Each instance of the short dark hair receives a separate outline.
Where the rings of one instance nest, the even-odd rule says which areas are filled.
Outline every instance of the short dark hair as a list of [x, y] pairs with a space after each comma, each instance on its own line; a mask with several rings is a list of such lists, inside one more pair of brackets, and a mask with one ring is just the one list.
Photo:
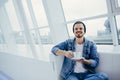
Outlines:
[[74, 28], [76, 24], [83, 24], [84, 28], [84, 32], [86, 33], [86, 26], [83, 22], [79, 21], [76, 21], [73, 25], [73, 31], [74, 33]]

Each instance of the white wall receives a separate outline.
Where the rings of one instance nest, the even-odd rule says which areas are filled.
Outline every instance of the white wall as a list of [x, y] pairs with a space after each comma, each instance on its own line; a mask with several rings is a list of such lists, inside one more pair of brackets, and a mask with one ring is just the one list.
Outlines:
[[0, 71], [1, 71], [5, 73], [11, 77], [15, 80], [55, 80], [54, 77], [53, 64], [49, 62], [45, 62], [37, 60], [32, 59], [19, 56], [17, 56], [9, 54], [4, 53], [0, 53]]
[[120, 68], [120, 61], [119, 63], [120, 59], [120, 53], [100, 53], [100, 63], [97, 70], [99, 71], [97, 72], [103, 72], [107, 73], [107, 74], [109, 78], [109, 80], [120, 80], [120, 75], [119, 77], [120, 71], [119, 66]]

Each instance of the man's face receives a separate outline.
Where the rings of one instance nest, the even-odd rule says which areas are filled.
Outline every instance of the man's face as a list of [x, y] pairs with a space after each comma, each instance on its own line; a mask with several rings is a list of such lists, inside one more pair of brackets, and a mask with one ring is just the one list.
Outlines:
[[76, 24], [74, 27], [74, 33], [75, 37], [80, 38], [84, 36], [84, 28], [83, 24]]

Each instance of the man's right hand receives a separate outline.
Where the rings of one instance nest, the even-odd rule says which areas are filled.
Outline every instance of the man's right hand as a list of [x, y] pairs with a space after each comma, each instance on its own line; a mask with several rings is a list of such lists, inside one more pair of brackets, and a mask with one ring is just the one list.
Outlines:
[[64, 56], [66, 56], [68, 58], [72, 58], [73, 56], [73, 52], [71, 51], [64, 51]]
[[71, 51], [59, 50], [58, 49], [56, 53], [58, 54], [56, 55], [62, 55], [67, 57], [68, 58], [72, 58], [73, 56], [73, 52]]

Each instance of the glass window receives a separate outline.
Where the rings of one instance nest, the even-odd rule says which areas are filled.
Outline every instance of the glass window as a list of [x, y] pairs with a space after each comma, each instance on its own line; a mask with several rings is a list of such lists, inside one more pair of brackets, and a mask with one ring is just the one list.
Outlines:
[[73, 24], [75, 23], [69, 23], [68, 25], [67, 23], [68, 34], [69, 32], [69, 37], [74, 37], [73, 30], [72, 31], [73, 27]]
[[116, 8], [120, 7], [120, 0], [115, 0]]
[[39, 27], [43, 26], [48, 25], [48, 24], [45, 12], [43, 7], [42, 0], [31, 0], [32, 5], [33, 9], [37, 22], [37, 23]]
[[117, 27], [118, 31], [119, 43], [120, 45], [120, 15], [119, 15], [117, 16], [116, 17]]
[[2, 27], [0, 24], [0, 51], [2, 52], [6, 52], [8, 45], [7, 47], [6, 43], [3, 32], [1, 27]]
[[[78, 19], [86, 17], [94, 16], [107, 13], [107, 11], [106, 0], [61, 0], [62, 2], [63, 8], [65, 15], [67, 21], [71, 20]], [[69, 1], [69, 5], [68, 3]]]
[[11, 24], [12, 28], [13, 31], [18, 32], [16, 31], [21, 31], [20, 25], [17, 18], [15, 10], [13, 4], [12, 0], [9, 0], [5, 5], [6, 10], [8, 14], [9, 20]]
[[3, 52], [7, 50], [7, 47], [4, 36], [1, 29], [1, 25], [0, 27], [0, 51]]
[[120, 8], [120, 0], [118, 0], [118, 5]]
[[16, 44], [25, 44], [24, 36], [26, 35], [23, 35], [23, 32], [14, 32], [15, 40], [16, 40]]
[[[111, 32], [110, 27], [108, 24], [110, 24], [106, 21], [108, 21], [107, 18], [99, 18], [97, 19], [89, 20], [85, 21], [86, 26], [87, 30], [86, 35], [88, 37], [93, 36], [98, 37], [103, 36], [110, 35], [109, 32]], [[103, 32], [107, 32], [105, 33]], [[109, 26], [109, 27], [108, 28], [108, 26]], [[108, 32], [108, 35], [107, 33]], [[102, 33], [103, 33], [103, 34], [102, 35]]]
[[41, 42], [44, 44], [51, 44], [52, 43], [52, 39], [50, 33], [50, 29], [48, 28], [41, 28], [43, 29], [39, 29], [40, 34], [41, 38]]
[[29, 45], [25, 39], [25, 35], [24, 32], [18, 32], [14, 33], [15, 38], [18, 52], [17, 51], [18, 54], [17, 55], [28, 57], [33, 58], [32, 52]]
[[34, 28], [33, 23], [31, 19], [31, 17], [28, 7], [26, 0], [22, 0], [22, 3], [25, 13], [28, 24], [29, 28], [30, 29]]
[[[98, 18], [100, 19], [95, 19], [91, 20], [83, 21], [86, 25], [86, 32], [85, 36], [90, 39], [93, 40], [98, 44], [103, 44], [101, 43], [108, 44], [106, 43], [111, 44], [112, 43], [112, 39], [110, 27], [109, 20], [108, 22], [107, 18]], [[72, 29], [73, 23], [66, 25], [68, 26], [68, 30], [70, 37], [73, 37], [74, 36], [73, 33]]]
[[120, 10], [120, 0], [111, 0], [111, 5], [113, 6], [111, 6], [113, 9], [113, 14], [115, 12], [119, 12]]
[[0, 26], [0, 45], [4, 44], [5, 42], [5, 41], [2, 31]]
[[33, 53], [32, 55], [31, 49], [29, 45], [22, 44], [18, 44], [17, 47], [19, 55], [18, 53], [18, 55], [26, 57], [33, 58]]

